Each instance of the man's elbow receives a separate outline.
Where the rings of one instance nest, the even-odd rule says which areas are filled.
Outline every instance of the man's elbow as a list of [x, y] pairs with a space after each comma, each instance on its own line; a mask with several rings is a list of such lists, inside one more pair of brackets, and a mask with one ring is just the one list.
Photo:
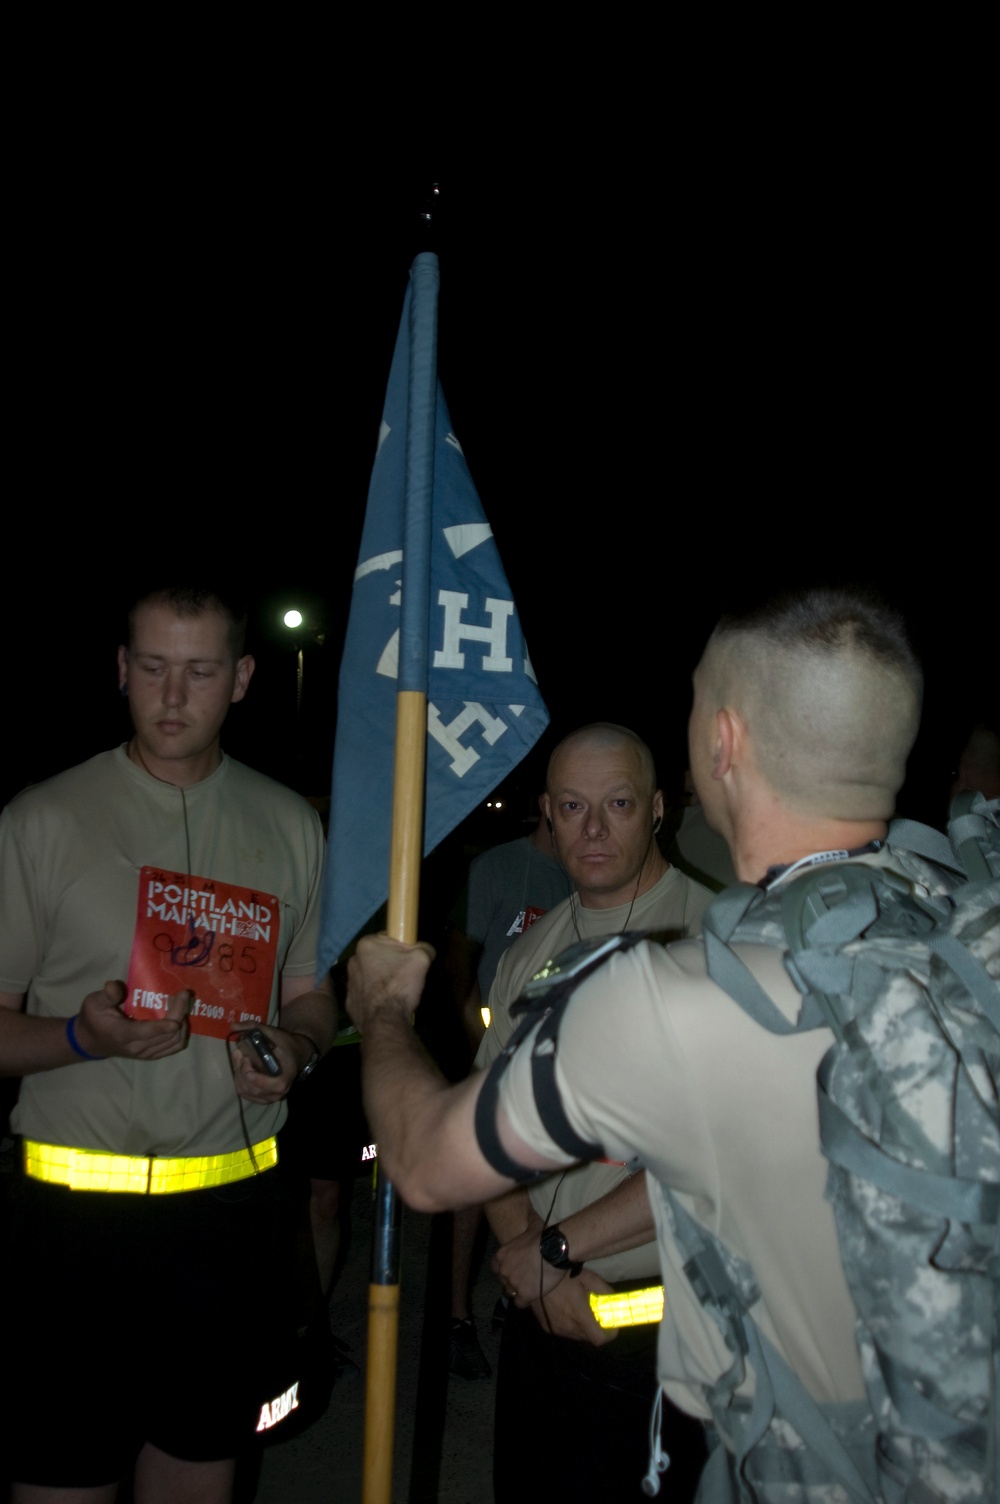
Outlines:
[[406, 1205], [415, 1212], [431, 1215], [456, 1209], [455, 1199], [438, 1188], [429, 1186], [424, 1182], [408, 1180], [401, 1184], [394, 1178], [390, 1176]]
[[433, 1214], [454, 1209], [458, 1203], [447, 1176], [442, 1174], [434, 1157], [421, 1155], [415, 1158], [405, 1153], [393, 1154], [390, 1150], [384, 1153], [380, 1145], [379, 1150], [380, 1168], [394, 1186], [401, 1198], [410, 1209], [425, 1214]]

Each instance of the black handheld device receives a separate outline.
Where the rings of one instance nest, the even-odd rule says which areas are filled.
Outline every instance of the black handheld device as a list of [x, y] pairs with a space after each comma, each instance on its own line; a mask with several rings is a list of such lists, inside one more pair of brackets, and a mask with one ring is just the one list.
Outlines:
[[281, 1067], [274, 1053], [272, 1043], [268, 1036], [259, 1028], [254, 1028], [242, 1034], [237, 1042], [242, 1046], [246, 1046], [253, 1050], [260, 1061], [264, 1071], [271, 1076], [277, 1076], [281, 1072]]

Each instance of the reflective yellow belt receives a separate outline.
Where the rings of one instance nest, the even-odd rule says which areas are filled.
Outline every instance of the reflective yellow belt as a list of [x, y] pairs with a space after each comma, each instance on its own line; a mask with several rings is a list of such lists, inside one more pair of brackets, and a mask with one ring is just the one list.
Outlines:
[[663, 1285], [631, 1291], [603, 1293], [591, 1293], [589, 1299], [590, 1305], [596, 1319], [601, 1327], [607, 1329], [659, 1322], [662, 1318], [664, 1303]]
[[83, 1191], [150, 1194], [167, 1194], [220, 1186], [246, 1179], [277, 1164], [277, 1140], [271, 1137], [254, 1145], [251, 1150], [243, 1149], [226, 1154], [170, 1158], [130, 1156], [24, 1141], [25, 1171], [31, 1178]]

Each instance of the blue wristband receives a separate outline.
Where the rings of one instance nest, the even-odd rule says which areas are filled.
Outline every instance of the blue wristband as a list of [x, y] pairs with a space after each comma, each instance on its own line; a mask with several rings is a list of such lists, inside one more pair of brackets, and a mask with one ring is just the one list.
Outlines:
[[66, 1024], [66, 1038], [74, 1052], [83, 1059], [91, 1061], [103, 1060], [107, 1057], [90, 1054], [80, 1045], [76, 1037], [75, 1028], [76, 1019], [79, 1015], [68, 1018]]

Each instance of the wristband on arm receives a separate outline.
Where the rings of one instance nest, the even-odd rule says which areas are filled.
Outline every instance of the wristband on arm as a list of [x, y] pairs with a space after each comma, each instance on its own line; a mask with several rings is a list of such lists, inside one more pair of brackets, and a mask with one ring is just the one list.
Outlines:
[[300, 1081], [308, 1077], [315, 1069], [321, 1058], [321, 1053], [318, 1046], [313, 1039], [302, 1031], [291, 1031], [293, 1037], [303, 1038], [311, 1046], [312, 1054], [297, 1076], [295, 1080]]
[[76, 1037], [75, 1026], [79, 1014], [67, 1018], [65, 1032], [67, 1041], [77, 1056], [85, 1060], [92, 1061], [104, 1060], [106, 1057], [89, 1053], [81, 1046]]

